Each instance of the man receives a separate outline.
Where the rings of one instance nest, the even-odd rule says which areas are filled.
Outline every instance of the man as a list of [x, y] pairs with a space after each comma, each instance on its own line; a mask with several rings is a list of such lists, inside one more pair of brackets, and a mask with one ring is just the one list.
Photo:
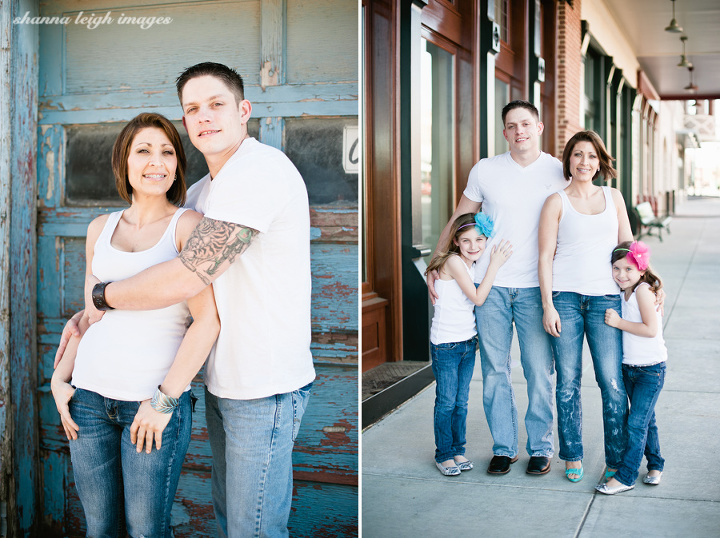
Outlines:
[[[528, 439], [527, 450], [530, 456], [527, 473], [537, 475], [548, 473], [553, 452], [553, 358], [549, 338], [542, 325], [543, 311], [538, 279], [538, 229], [540, 213], [546, 197], [566, 187], [560, 161], [539, 150], [539, 138], [544, 129], [535, 106], [526, 101], [512, 101], [502, 110], [503, 134], [509, 145], [509, 152], [479, 161], [470, 172], [467, 186], [453, 215], [439, 238], [438, 245], [445, 244], [452, 223], [458, 216], [482, 210], [495, 222], [494, 245], [504, 238], [512, 244], [513, 255], [498, 272], [494, 285], [484, 305], [475, 309], [483, 379], [483, 402], [486, 416], [493, 439], [493, 457], [487, 470], [491, 474], [506, 474], [518, 457], [518, 417], [511, 380], [510, 353], [514, 321], [518, 334], [523, 369], [527, 384], [529, 403], [525, 418]], [[476, 264], [475, 282], [481, 282], [489, 262], [489, 256], [483, 256]], [[437, 296], [434, 289], [435, 275], [428, 275], [428, 285], [433, 301]]]
[[92, 305], [105, 309], [145, 310], [165, 307], [190, 298], [212, 283], [222, 328], [205, 370], [207, 424], [213, 456], [212, 497], [221, 536], [286, 536], [292, 496], [292, 449], [315, 375], [310, 350], [311, 328], [310, 224], [307, 191], [299, 173], [283, 153], [248, 136], [247, 123], [251, 114], [251, 103], [245, 99], [242, 79], [233, 69], [208, 61], [186, 69], [176, 81], [183, 112], [183, 123], [194, 146], [204, 154], [210, 173], [188, 191], [188, 205], [205, 215], [176, 259], [155, 266], [125, 281], [95, 284], [91, 296], [86, 297], [91, 322], [102, 315]]

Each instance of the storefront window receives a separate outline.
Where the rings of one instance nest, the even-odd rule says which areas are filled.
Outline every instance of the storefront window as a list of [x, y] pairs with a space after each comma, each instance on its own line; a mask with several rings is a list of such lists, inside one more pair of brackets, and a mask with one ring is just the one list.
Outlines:
[[507, 142], [504, 137], [502, 132], [503, 128], [502, 117], [502, 110], [506, 104], [510, 102], [510, 85], [496, 78], [495, 81], [495, 123], [497, 127], [495, 134], [495, 147], [494, 149], [495, 155], [499, 155], [508, 151]]
[[[422, 243], [434, 250], [441, 232], [452, 215], [454, 204], [453, 180], [454, 176], [454, 58], [452, 54], [424, 39], [423, 40], [421, 71], [421, 194], [422, 220]], [[429, 263], [430, 255], [424, 260]]]

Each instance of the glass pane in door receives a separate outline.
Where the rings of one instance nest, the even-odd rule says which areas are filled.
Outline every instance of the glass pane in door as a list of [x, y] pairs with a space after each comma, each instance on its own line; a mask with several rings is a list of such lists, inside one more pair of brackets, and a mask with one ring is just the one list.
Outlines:
[[510, 101], [510, 85], [496, 78], [495, 81], [495, 142], [494, 154], [499, 155], [508, 151], [507, 141], [504, 137], [502, 132], [504, 128], [502, 118], [502, 110]]
[[[455, 146], [454, 111], [454, 58], [452, 54], [424, 39], [423, 40], [421, 71], [421, 161], [421, 200], [423, 244], [434, 250], [441, 232], [452, 215], [454, 208], [454, 150]], [[425, 263], [430, 262], [430, 256], [426, 256]]]

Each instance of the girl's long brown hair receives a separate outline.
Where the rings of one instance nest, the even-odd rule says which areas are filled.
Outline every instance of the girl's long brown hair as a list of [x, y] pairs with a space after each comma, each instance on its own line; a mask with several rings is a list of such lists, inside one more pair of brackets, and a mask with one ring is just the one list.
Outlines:
[[449, 257], [454, 254], [459, 254], [459, 247], [454, 243], [460, 236], [468, 230], [467, 224], [475, 224], [474, 213], [468, 213], [460, 216], [453, 222], [448, 240], [446, 244], [442, 246], [442, 248], [437, 255], [432, 258], [425, 272], [425, 276], [432, 271], [436, 270], [440, 271]]

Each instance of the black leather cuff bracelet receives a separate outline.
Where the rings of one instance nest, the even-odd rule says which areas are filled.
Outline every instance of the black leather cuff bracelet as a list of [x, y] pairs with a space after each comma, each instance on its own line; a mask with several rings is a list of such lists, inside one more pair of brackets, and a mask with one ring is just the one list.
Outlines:
[[97, 284], [93, 287], [92, 294], [92, 300], [94, 305], [97, 310], [104, 311], [111, 310], [114, 308], [107, 304], [105, 297], [105, 287], [111, 282], [102, 282]]

